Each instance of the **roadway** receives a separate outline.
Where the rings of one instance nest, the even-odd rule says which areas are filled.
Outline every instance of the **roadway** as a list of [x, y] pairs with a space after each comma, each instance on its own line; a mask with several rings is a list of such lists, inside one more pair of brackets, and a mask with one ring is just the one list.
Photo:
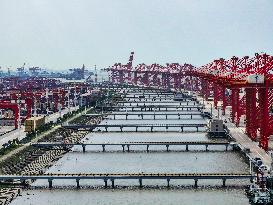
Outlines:
[[[242, 150], [245, 149], [250, 149], [249, 157], [253, 158], [258, 157], [262, 159], [263, 163], [269, 168], [271, 167], [271, 159], [270, 154], [258, 146], [258, 142], [253, 141], [245, 134], [244, 129], [243, 127], [236, 127], [235, 124], [230, 121], [230, 114], [227, 108], [226, 113], [226, 115], [222, 115], [222, 112], [220, 108], [219, 111], [219, 118], [227, 122], [224, 124], [227, 126], [230, 131], [231, 136], [235, 139], [237, 143], [241, 148]], [[210, 112], [211, 110], [211, 105], [212, 107], [212, 116], [218, 116], [218, 110], [213, 107], [213, 105], [213, 101], [206, 101], [204, 100], [205, 107], [205, 111]], [[199, 102], [203, 102], [203, 98], [199, 96], [196, 96]]]
[[[11, 140], [11, 141], [18, 138], [20, 140], [21, 140], [26, 137], [25, 128], [24, 124], [23, 126], [22, 124], [20, 128], [7, 133], [1, 136], [0, 137], [0, 146], [1, 148], [3, 144], [8, 143], [9, 140]], [[64, 108], [66, 109], [61, 110], [61, 112], [54, 113], [47, 116], [46, 115], [45, 122], [47, 123], [51, 121], [53, 121], [55, 123], [60, 116], [62, 117], [65, 114], [69, 112], [69, 110], [68, 108]], [[74, 107], [71, 107], [70, 109], [70, 113], [71, 112], [78, 109], [78, 106]]]

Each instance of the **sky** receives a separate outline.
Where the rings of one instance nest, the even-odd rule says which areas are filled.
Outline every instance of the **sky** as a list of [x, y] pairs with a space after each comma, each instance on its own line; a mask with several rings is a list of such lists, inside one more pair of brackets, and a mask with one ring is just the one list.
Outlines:
[[201, 66], [221, 57], [228, 58], [235, 56], [252, 56], [257, 52], [264, 52], [273, 55], [273, 0], [267, 0], [0, 0], [0, 65], [4, 71], [8, 67], [14, 69], [23, 65], [45, 67], [52, 70], [64, 70], [75, 67], [81, 67], [83, 63], [89, 68], [93, 68], [95, 64], [99, 68], [104, 68], [112, 65], [117, 62], [127, 63], [131, 51], [135, 52], [134, 66], [140, 63], [150, 64], [155, 62], [162, 64], [175, 62], [192, 64], [196, 66]]

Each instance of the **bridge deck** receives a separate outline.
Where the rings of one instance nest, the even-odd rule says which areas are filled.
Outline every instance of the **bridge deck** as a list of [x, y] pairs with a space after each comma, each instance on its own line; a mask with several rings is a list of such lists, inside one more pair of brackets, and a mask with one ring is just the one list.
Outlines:
[[148, 179], [250, 179], [255, 178], [248, 173], [73, 173], [47, 173], [49, 174], [37, 175], [0, 175], [0, 180], [26, 180], [33, 179], [31, 180], [44, 179], [52, 180], [59, 179], [111, 179]]

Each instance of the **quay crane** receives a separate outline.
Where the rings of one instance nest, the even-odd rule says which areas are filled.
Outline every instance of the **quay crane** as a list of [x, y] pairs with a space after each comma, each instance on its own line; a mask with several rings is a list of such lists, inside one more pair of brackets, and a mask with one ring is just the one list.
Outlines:
[[107, 69], [112, 83], [128, 84], [149, 87], [153, 87], [178, 90], [182, 89], [201, 94], [205, 100], [213, 97], [214, 107], [216, 108], [221, 100], [222, 115], [225, 115], [227, 106], [231, 106], [230, 119], [238, 127], [243, 116], [246, 129], [246, 133], [251, 140], [255, 141], [259, 141], [259, 146], [267, 151], [268, 149], [269, 136], [273, 134], [273, 116], [272, 112], [273, 98], [273, 57], [264, 53], [260, 54], [256, 53], [253, 57], [245, 56], [240, 58], [235, 56], [229, 59], [217, 59], [205, 65], [198, 67], [186, 63], [184, 64], [172, 63], [164, 65], [154, 64], [150, 65], [140, 64], [134, 67], [132, 65], [133, 51], [127, 64], [116, 63], [111, 67]]

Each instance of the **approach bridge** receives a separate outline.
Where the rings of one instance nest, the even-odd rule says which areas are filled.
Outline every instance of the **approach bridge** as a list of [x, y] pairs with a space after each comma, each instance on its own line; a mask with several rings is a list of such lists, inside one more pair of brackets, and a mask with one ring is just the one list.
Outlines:
[[100, 146], [102, 147], [102, 151], [105, 152], [106, 151], [106, 147], [117, 146], [118, 146], [122, 147], [122, 151], [125, 152], [125, 151], [130, 152], [130, 147], [135, 146], [144, 146], [146, 147], [146, 151], [149, 152], [151, 146], [162, 146], [166, 147], [166, 151], [168, 152], [170, 151], [170, 147], [185, 146], [185, 150], [189, 152], [189, 146], [204, 146], [207, 152], [209, 146], [224, 146], [226, 151], [228, 150], [228, 147], [232, 147], [233, 149], [237, 146], [236, 145], [235, 143], [224, 142], [214, 141], [205, 141], [195, 142], [197, 141], [191, 142], [188, 141], [184, 142], [132, 142], [112, 143], [55, 143], [47, 142], [35, 143], [31, 144], [32, 146], [37, 147], [53, 147], [56, 149], [65, 149], [69, 148], [73, 146], [81, 146], [84, 153], [86, 150], [86, 146]]
[[167, 187], [171, 186], [170, 185], [170, 181], [179, 179], [181, 180], [190, 179], [194, 180], [194, 187], [197, 188], [198, 186], [198, 180], [222, 180], [223, 187], [227, 186], [226, 185], [226, 180], [230, 179], [233, 180], [237, 180], [248, 179], [252, 182], [255, 177], [247, 173], [74, 173], [76, 174], [68, 173], [63, 174], [59, 173], [47, 173], [49, 174], [37, 175], [0, 175], [0, 181], [20, 180], [21, 182], [25, 184], [27, 180], [47, 180], [49, 185], [49, 189], [53, 187], [53, 180], [75, 180], [77, 188], [80, 188], [80, 180], [96, 180], [100, 179], [104, 181], [104, 187], [107, 188], [109, 180], [111, 183], [111, 187], [115, 189], [115, 181], [122, 179], [125, 180], [139, 180], [139, 187], [143, 187], [143, 180], [153, 179], [166, 180], [167, 182]]
[[202, 124], [93, 124], [89, 125], [85, 124], [64, 124], [61, 126], [68, 129], [81, 130], [86, 130], [91, 131], [95, 129], [96, 128], [104, 128], [107, 133], [109, 127], [110, 128], [120, 128], [121, 133], [123, 130], [123, 128], [133, 128], [137, 129], [134, 131], [138, 132], [138, 128], [150, 128], [150, 131], [153, 132], [153, 129], [156, 128], [166, 128], [166, 130], [169, 128], [180, 128], [181, 130], [181, 132], [183, 132], [185, 127], [188, 128], [196, 128], [197, 133], [199, 130], [199, 128], [202, 128], [207, 126], [208, 125], [204, 123]]

